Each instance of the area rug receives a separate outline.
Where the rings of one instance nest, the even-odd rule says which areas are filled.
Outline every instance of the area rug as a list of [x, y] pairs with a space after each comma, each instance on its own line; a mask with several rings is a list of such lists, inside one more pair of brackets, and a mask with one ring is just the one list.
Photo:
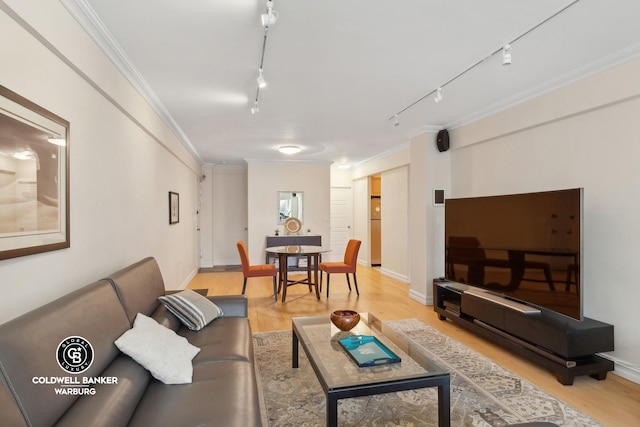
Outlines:
[[[601, 425], [590, 418], [547, 394], [521, 378], [459, 342], [416, 319], [385, 322], [391, 328], [409, 337], [440, 366], [451, 372], [451, 426], [498, 427], [519, 423], [537, 421], [547, 421], [562, 426], [580, 427]], [[268, 426], [274, 427], [308, 427], [325, 425], [325, 395], [304, 353], [300, 349], [299, 369], [291, 368], [291, 331], [254, 333], [254, 347]], [[435, 388], [340, 400], [338, 410], [339, 426], [437, 426], [437, 393]]]

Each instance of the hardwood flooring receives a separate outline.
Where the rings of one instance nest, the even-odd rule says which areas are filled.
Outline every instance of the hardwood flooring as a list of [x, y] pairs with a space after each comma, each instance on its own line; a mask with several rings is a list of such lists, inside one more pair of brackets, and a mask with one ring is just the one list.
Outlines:
[[[330, 298], [326, 299], [326, 277], [320, 301], [315, 298], [315, 293], [309, 293], [308, 286], [298, 285], [288, 288], [286, 302], [282, 303], [280, 297], [274, 302], [271, 278], [252, 278], [248, 280], [246, 293], [249, 304], [249, 318], [253, 332], [291, 329], [291, 317], [326, 315], [337, 309], [350, 309], [358, 311], [375, 313], [382, 320], [417, 318], [468, 346], [529, 381], [545, 391], [592, 417], [605, 426], [640, 426], [640, 385], [610, 373], [605, 381], [599, 381], [587, 376], [577, 377], [573, 386], [563, 386], [555, 378], [553, 374], [447, 321], [439, 321], [431, 306], [426, 306], [408, 297], [408, 285], [395, 280], [382, 274], [376, 269], [359, 266], [357, 273], [360, 295], [356, 296], [355, 290], [349, 292], [344, 274], [333, 274], [331, 280]], [[241, 293], [243, 277], [241, 272], [198, 273], [187, 287], [192, 289], [207, 288], [209, 295], [228, 295]]]

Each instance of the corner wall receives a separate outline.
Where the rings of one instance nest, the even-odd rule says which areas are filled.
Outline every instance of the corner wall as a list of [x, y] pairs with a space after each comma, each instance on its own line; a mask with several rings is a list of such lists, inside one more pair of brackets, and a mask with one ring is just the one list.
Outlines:
[[[71, 248], [0, 261], [0, 322], [6, 321], [96, 280], [146, 256], [157, 257], [168, 290], [184, 287], [197, 270], [196, 216], [200, 165], [119, 72], [59, 2], [35, 0], [0, 0], [0, 39], [11, 42], [0, 43], [0, 84], [70, 122], [70, 222]], [[173, 225], [168, 223], [168, 191], [180, 193], [180, 223]]]

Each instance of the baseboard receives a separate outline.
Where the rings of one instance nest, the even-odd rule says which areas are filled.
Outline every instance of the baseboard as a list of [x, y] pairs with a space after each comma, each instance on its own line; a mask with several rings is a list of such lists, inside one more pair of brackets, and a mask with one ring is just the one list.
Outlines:
[[613, 373], [618, 376], [624, 378], [637, 384], [640, 384], [640, 367], [636, 365], [629, 364], [629, 363], [619, 359], [607, 354], [597, 354], [600, 356], [609, 360], [613, 361], [615, 366]]
[[410, 289], [408, 294], [409, 298], [410, 298], [422, 304], [429, 306], [429, 305], [433, 305], [433, 299], [425, 294], [417, 291], [413, 289]]
[[181, 290], [186, 289], [189, 284], [196, 275], [197, 274], [199, 269], [196, 267], [187, 277], [181, 284], [178, 289], [179, 290]]
[[380, 272], [385, 275], [402, 282], [405, 283], [409, 283], [409, 278], [405, 275], [401, 275], [397, 273], [382, 267], [381, 269], [380, 267]]

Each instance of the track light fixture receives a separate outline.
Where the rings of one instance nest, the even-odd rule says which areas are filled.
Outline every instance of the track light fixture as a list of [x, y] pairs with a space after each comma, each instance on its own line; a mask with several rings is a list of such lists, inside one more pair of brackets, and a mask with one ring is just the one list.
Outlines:
[[442, 84], [438, 88], [431, 91], [426, 94], [399, 111], [387, 120], [394, 120], [394, 126], [398, 126], [399, 121], [398, 116], [413, 107], [435, 93], [434, 100], [437, 103], [443, 99], [443, 88], [469, 72], [490, 58], [502, 52], [502, 65], [510, 65], [512, 61], [511, 50], [511, 45], [529, 34], [576, 4], [582, 0], [572, 0], [572, 1], [542, 20], [513, 39], [492, 52], [488, 55], [477, 61]]
[[257, 78], [257, 81], [258, 87], [262, 89], [263, 88], [267, 86], [267, 83], [263, 75], [263, 70], [261, 67], [259, 70], [259, 74]]
[[258, 113], [260, 111], [259, 107], [259, 103], [257, 99], [254, 103], [254, 105], [251, 109], [251, 113], [254, 114]]
[[510, 65], [512, 61], [511, 49], [511, 45], [509, 43], [505, 44], [502, 50], [502, 65]]
[[263, 26], [267, 27], [275, 24], [278, 18], [278, 12], [277, 12], [273, 10], [273, 2], [271, 1], [267, 1], [267, 13], [261, 15], [261, 19], [262, 23]]
[[435, 102], [438, 103], [443, 100], [443, 91], [442, 87], [439, 87], [436, 92], [434, 99]]

